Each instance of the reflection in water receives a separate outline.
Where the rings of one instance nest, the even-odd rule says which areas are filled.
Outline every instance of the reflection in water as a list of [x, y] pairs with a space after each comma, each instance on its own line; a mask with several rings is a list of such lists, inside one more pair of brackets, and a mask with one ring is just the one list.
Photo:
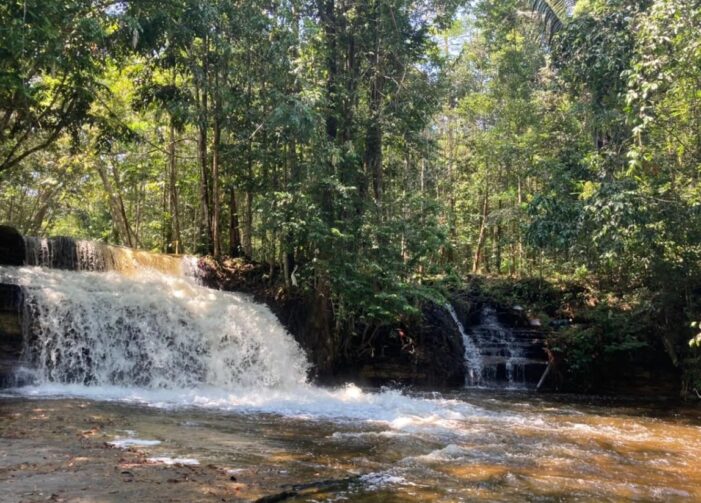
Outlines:
[[[262, 494], [277, 492], [280, 487], [333, 479], [324, 490], [305, 496], [305, 501], [462, 501], [582, 500], [586, 501], [619, 500], [671, 501], [701, 499], [701, 431], [698, 411], [679, 409], [672, 412], [656, 406], [566, 403], [523, 394], [479, 394], [463, 392], [452, 396], [426, 395], [382, 400], [389, 410], [371, 409], [348, 418], [314, 414], [315, 406], [309, 405], [306, 413], [284, 414], [248, 410], [244, 413], [233, 410], [183, 408], [161, 403], [152, 408], [118, 401], [86, 401], [73, 398], [42, 400], [13, 399], [12, 410], [40, 405], [58, 415], [72, 414], [99, 415], [108, 419], [104, 434], [111, 439], [132, 439], [153, 460], [182, 459], [225, 467], [241, 481]], [[386, 396], [356, 391], [361, 397]]]

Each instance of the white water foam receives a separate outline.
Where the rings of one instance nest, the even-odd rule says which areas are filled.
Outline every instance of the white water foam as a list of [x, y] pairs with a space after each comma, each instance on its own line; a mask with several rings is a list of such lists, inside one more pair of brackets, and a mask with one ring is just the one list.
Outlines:
[[409, 482], [402, 476], [395, 475], [389, 472], [373, 472], [361, 476], [359, 479], [362, 483], [366, 484], [368, 489], [375, 490], [388, 486], [395, 485], [416, 485], [413, 483]]
[[426, 398], [409, 396], [398, 390], [387, 390], [379, 392], [365, 392], [353, 384], [335, 389], [320, 388], [309, 384], [288, 388], [249, 389], [245, 388], [229, 389], [214, 388], [182, 389], [153, 389], [117, 386], [89, 386], [74, 384], [44, 384], [18, 388], [13, 391], [23, 396], [39, 398], [54, 397], [82, 398], [135, 404], [165, 409], [198, 408], [247, 414], [270, 413], [296, 419], [315, 420], [327, 420], [355, 422], [359, 421], [396, 431], [406, 432], [431, 430], [437, 433], [443, 432], [452, 434], [461, 422], [500, 415], [495, 412], [490, 412], [462, 401], [444, 398]]
[[448, 444], [446, 447], [432, 451], [427, 454], [413, 457], [411, 459], [424, 462], [435, 463], [443, 463], [452, 461], [463, 458], [468, 452], [466, 449], [454, 444]]
[[162, 457], [147, 457], [147, 462], [155, 464], [174, 465], [198, 465], [200, 464], [199, 460], [192, 458], [184, 458]]
[[122, 449], [126, 449], [132, 447], [148, 447], [158, 445], [162, 442], [158, 440], [150, 440], [134, 438], [126, 438], [124, 439], [116, 439], [113, 441], [107, 443], [112, 446]]
[[482, 377], [483, 367], [482, 356], [478, 348], [472, 339], [467, 333], [456, 312], [452, 304], [448, 303], [445, 306], [456, 325], [462, 338], [464, 349], [464, 359], [467, 372], [466, 379], [466, 384], [472, 386], [478, 385], [481, 381]]
[[0, 267], [0, 282], [21, 284], [30, 313], [24, 367], [33, 368], [36, 383], [14, 390], [19, 394], [30, 397], [75, 397], [131, 403], [169, 409], [193, 407], [243, 413], [272, 413], [293, 418], [360, 421], [393, 431], [409, 432], [430, 430], [435, 433], [451, 435], [463, 421], [494, 414], [459, 400], [413, 397], [396, 390], [368, 393], [353, 385], [332, 389], [319, 388], [306, 382], [307, 361], [300, 348], [267, 307], [253, 302], [245, 295], [211, 290], [200, 286], [193, 280], [145, 270], [137, 278], [108, 273], [62, 271], [31, 267]]
[[0, 283], [15, 283], [22, 287], [29, 316], [25, 352], [26, 367], [34, 368], [37, 383], [64, 383], [103, 386], [115, 385], [173, 389], [212, 386], [222, 388], [245, 387], [283, 387], [295, 386], [305, 382], [308, 365], [302, 350], [267, 307], [256, 303], [243, 294], [215, 291], [198, 285], [189, 278], [171, 276], [145, 269], [136, 279], [113, 272], [103, 273], [55, 270], [32, 267], [0, 267]]

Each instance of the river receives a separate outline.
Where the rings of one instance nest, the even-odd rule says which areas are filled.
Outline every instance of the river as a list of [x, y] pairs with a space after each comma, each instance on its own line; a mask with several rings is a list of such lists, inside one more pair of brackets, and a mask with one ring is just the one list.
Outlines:
[[[314, 389], [313, 394], [293, 403], [290, 396], [247, 396], [195, 390], [179, 395], [139, 389], [94, 389], [65, 386], [46, 386], [14, 390], [0, 398], [0, 409], [5, 433], [26, 430], [21, 440], [37, 436], [35, 445], [66, 449], [66, 457], [82, 458], [76, 436], [87, 431], [93, 441], [139, 452], [147, 466], [171, 463], [213, 467], [235, 479], [228, 495], [251, 501], [270, 494], [290, 493], [289, 501], [345, 501], [368, 502], [433, 501], [701, 501], [701, 416], [698, 410], [657, 402], [652, 404], [507, 392], [472, 391], [406, 395], [398, 391], [364, 391], [352, 386], [334, 390]], [[139, 499], [158, 502], [162, 491], [157, 478], [145, 476], [126, 481], [115, 471], [102, 474], [93, 460], [84, 470], [91, 482], [62, 477], [58, 483], [38, 477], [47, 459], [37, 461], [29, 470], [18, 469], [23, 446], [15, 445], [15, 456], [0, 455], [0, 484], [11, 501], [65, 489], [66, 502], [80, 496], [92, 499], [74, 501], [123, 501], [125, 486], [140, 487]], [[172, 501], [194, 501], [185, 488], [175, 496]], [[67, 424], [76, 425], [75, 429], [62, 436]], [[33, 492], [29, 480], [39, 484]]]
[[71, 271], [34, 267], [0, 267], [0, 283], [18, 284], [23, 291], [26, 334], [19, 375], [26, 386], [2, 391], [0, 399], [0, 501], [183, 501], [343, 501], [372, 502], [425, 501], [701, 501], [701, 413], [695, 408], [670, 402], [645, 403], [536, 394], [492, 389], [425, 392], [398, 389], [366, 390], [351, 384], [335, 389], [309, 384], [307, 355], [267, 308], [240, 294], [206, 289], [174, 266], [166, 274], [135, 263], [128, 273]]

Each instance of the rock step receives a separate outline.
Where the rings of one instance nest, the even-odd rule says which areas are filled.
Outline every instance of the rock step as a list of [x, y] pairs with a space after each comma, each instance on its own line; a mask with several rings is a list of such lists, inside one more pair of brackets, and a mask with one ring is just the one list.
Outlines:
[[485, 344], [477, 344], [478, 348], [482, 351], [491, 350], [508, 350], [517, 351], [521, 350], [523, 351], [536, 350], [539, 352], [543, 352], [543, 345], [517, 344], [510, 344], [502, 343], [490, 342]]
[[494, 352], [490, 353], [480, 353], [483, 361], [490, 358], [511, 359], [522, 358], [542, 362], [548, 362], [544, 354], [540, 353], [533, 352], [516, 354], [505, 352]]
[[496, 385], [513, 384], [521, 386], [533, 387], [539, 380], [547, 366], [547, 362], [537, 361], [528, 361], [522, 364], [512, 365], [511, 372], [507, 372], [507, 365], [505, 361], [496, 361], [483, 367], [482, 375], [487, 384]]
[[482, 361], [482, 368], [494, 367], [501, 365], [505, 365], [509, 363], [515, 367], [524, 367], [528, 365], [536, 365], [540, 367], [545, 367], [549, 364], [547, 361], [537, 360], [533, 360], [526, 358], [488, 358]]
[[532, 331], [524, 332], [514, 331], [507, 335], [500, 331], [487, 330], [481, 329], [474, 329], [470, 331], [474, 337], [483, 338], [503, 339], [508, 338], [516, 340], [522, 340], [543, 341], [545, 338], [545, 334], [538, 332], [530, 332]]
[[514, 365], [528, 365], [532, 364], [537, 365], [547, 365], [547, 360], [543, 360], [524, 357], [514, 357], [512, 358], [495, 356], [491, 356], [483, 359], [483, 366], [492, 365], [502, 364], [508, 362]]

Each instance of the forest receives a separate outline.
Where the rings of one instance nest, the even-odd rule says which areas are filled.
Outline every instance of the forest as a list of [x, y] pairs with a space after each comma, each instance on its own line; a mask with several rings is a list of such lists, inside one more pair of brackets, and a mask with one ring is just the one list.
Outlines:
[[[618, 358], [646, 347], [660, 347], [683, 373], [685, 390], [701, 387], [701, 165], [701, 2], [695, 0], [86, 0], [4, 0], [0, 6], [0, 220], [31, 236], [69, 236], [165, 253], [210, 255], [260, 263], [280, 288], [329, 299], [338, 333], [359, 324], [390, 325], [420, 316], [422, 302], [438, 301], [476, 276], [517, 286], [536, 279], [567, 295], [579, 295], [596, 327], [567, 331], [558, 341], [574, 372], [592, 372], [596, 353]], [[511, 287], [495, 289], [514, 296]]]

